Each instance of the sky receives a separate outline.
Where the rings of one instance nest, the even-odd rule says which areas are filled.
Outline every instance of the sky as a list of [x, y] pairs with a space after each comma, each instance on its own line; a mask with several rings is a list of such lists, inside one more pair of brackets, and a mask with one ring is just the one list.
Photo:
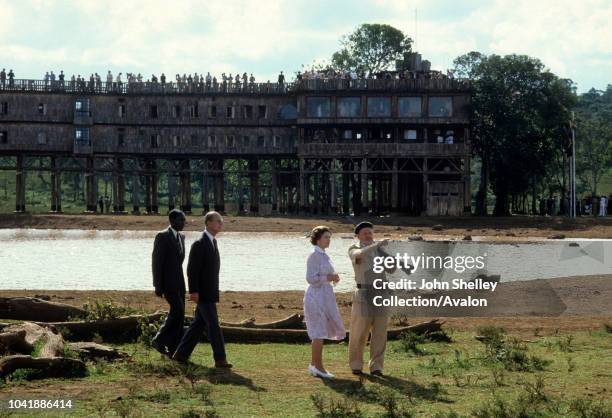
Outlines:
[[101, 0], [0, 0], [0, 68], [13, 69], [17, 78], [42, 78], [47, 70], [87, 76], [95, 71], [104, 76], [105, 71], [142, 73], [145, 78], [164, 72], [169, 79], [177, 73], [253, 73], [258, 81], [275, 80], [280, 69], [290, 75], [315, 61], [329, 60], [334, 52], [340, 48], [340, 38], [364, 23], [390, 24], [415, 40], [414, 48], [432, 63], [432, 69], [447, 70], [455, 57], [474, 50], [487, 54], [525, 54], [538, 58], [557, 76], [573, 79], [581, 93], [593, 88], [604, 89], [612, 82], [612, 0], [470, 0], [466, 1], [420, 0], [248, 0], [105, 1]]

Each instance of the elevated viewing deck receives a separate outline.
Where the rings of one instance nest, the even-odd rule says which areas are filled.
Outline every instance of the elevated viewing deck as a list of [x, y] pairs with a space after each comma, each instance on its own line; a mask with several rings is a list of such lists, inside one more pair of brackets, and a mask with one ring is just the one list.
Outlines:
[[155, 82], [97, 82], [83, 81], [79, 82], [67, 81], [51, 81], [27, 79], [7, 79], [4, 83], [0, 83], [0, 92], [64, 93], [69, 94], [146, 95], [193, 95], [224, 94], [243, 95], [247, 94], [260, 95], [291, 95], [322, 91], [423, 91], [466, 92], [470, 90], [470, 82], [464, 79], [436, 78], [396, 79], [313, 79], [284, 83], [269, 82], [257, 83], [223, 83], [169, 82], [165, 83]]

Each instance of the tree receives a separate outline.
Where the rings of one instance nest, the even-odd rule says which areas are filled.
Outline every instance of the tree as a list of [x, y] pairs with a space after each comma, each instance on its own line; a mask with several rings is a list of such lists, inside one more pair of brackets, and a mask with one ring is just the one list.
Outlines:
[[352, 33], [343, 37], [340, 42], [343, 48], [332, 55], [332, 67], [337, 70], [352, 70], [362, 73], [371, 74], [390, 69], [391, 65], [397, 61], [403, 59], [404, 55], [411, 51], [412, 40], [401, 31], [389, 25], [381, 24], [362, 24]]
[[473, 150], [482, 160], [479, 192], [476, 199], [476, 214], [487, 215], [486, 201], [487, 191], [490, 184], [496, 197], [494, 215], [510, 215], [510, 197], [525, 194], [535, 183], [534, 179], [543, 177], [556, 151], [564, 149], [559, 144], [565, 123], [569, 118], [569, 113], [574, 101], [571, 81], [560, 79], [545, 69], [542, 63], [537, 59], [523, 55], [487, 56], [477, 52], [471, 52], [457, 58], [453, 63], [456, 74], [469, 77], [473, 81], [472, 110]]
[[608, 172], [612, 164], [612, 85], [608, 85], [606, 91], [601, 91], [593, 89], [579, 97], [576, 113], [577, 121], [576, 146], [576, 168], [577, 176], [593, 195], [597, 195], [598, 186], [604, 174]]

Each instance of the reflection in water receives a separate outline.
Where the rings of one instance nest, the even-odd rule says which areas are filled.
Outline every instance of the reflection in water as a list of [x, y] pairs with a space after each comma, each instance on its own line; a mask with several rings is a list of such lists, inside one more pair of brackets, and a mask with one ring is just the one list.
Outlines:
[[[151, 253], [155, 231], [40, 230], [30, 229], [2, 229], [0, 233], [0, 289], [72, 289], [81, 290], [102, 289], [129, 290], [133, 289], [152, 290]], [[222, 257], [221, 290], [302, 290], [306, 288], [305, 273], [306, 258], [312, 250], [309, 240], [297, 233], [249, 233], [227, 232], [220, 237], [219, 246]], [[454, 250], [461, 252], [463, 248], [488, 253], [488, 273], [501, 275], [502, 281], [593, 274], [611, 273], [612, 246], [610, 241], [577, 241], [580, 247], [575, 250], [587, 256], [568, 256], [569, 241], [534, 244], [490, 244], [463, 242]], [[335, 291], [351, 291], [354, 283], [351, 263], [346, 253], [352, 241], [352, 234], [334, 234], [328, 253], [342, 279]], [[421, 253], [423, 243], [399, 242], [389, 246], [389, 251]], [[201, 232], [186, 232], [186, 250], [200, 236]]]

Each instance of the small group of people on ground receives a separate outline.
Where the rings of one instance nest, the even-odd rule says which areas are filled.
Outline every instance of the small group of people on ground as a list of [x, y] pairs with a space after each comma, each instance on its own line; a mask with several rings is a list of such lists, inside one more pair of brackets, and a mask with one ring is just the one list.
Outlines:
[[[187, 265], [187, 288], [182, 268], [185, 257], [185, 236], [181, 233], [187, 220], [184, 212], [174, 209], [169, 212], [170, 227], [156, 235], [153, 247], [152, 262], [153, 285], [157, 296], [165, 298], [169, 306], [169, 312], [152, 341], [152, 346], [161, 353], [181, 363], [187, 363], [204, 330], [211, 344], [215, 368], [231, 368], [232, 364], [227, 361], [224, 338], [218, 318], [220, 255], [216, 237], [223, 228], [223, 217], [219, 212], [211, 211], [204, 216], [204, 230], [201, 236], [192, 244]], [[367, 295], [375, 276], [379, 278], [387, 272], [392, 273], [394, 268], [373, 275], [373, 261], [380, 249], [388, 244], [388, 240], [374, 241], [374, 226], [369, 222], [361, 222], [353, 229], [358, 242], [349, 247], [348, 251], [355, 273], [356, 289], [354, 293], [350, 323], [348, 364], [354, 375], [363, 375], [363, 350], [370, 335], [370, 351], [369, 370], [372, 375], [382, 376], [389, 318], [384, 312], [371, 310]], [[313, 249], [306, 262], [306, 279], [308, 287], [304, 295], [304, 317], [308, 335], [311, 340], [311, 361], [307, 371], [312, 375], [326, 379], [334, 377], [323, 365], [323, 340], [342, 340], [346, 338], [346, 330], [336, 302], [333, 286], [341, 280], [327, 252], [331, 241], [331, 230], [325, 226], [317, 226], [311, 231], [310, 238]], [[196, 303], [194, 321], [184, 333], [185, 301], [187, 292], [189, 300]]]

